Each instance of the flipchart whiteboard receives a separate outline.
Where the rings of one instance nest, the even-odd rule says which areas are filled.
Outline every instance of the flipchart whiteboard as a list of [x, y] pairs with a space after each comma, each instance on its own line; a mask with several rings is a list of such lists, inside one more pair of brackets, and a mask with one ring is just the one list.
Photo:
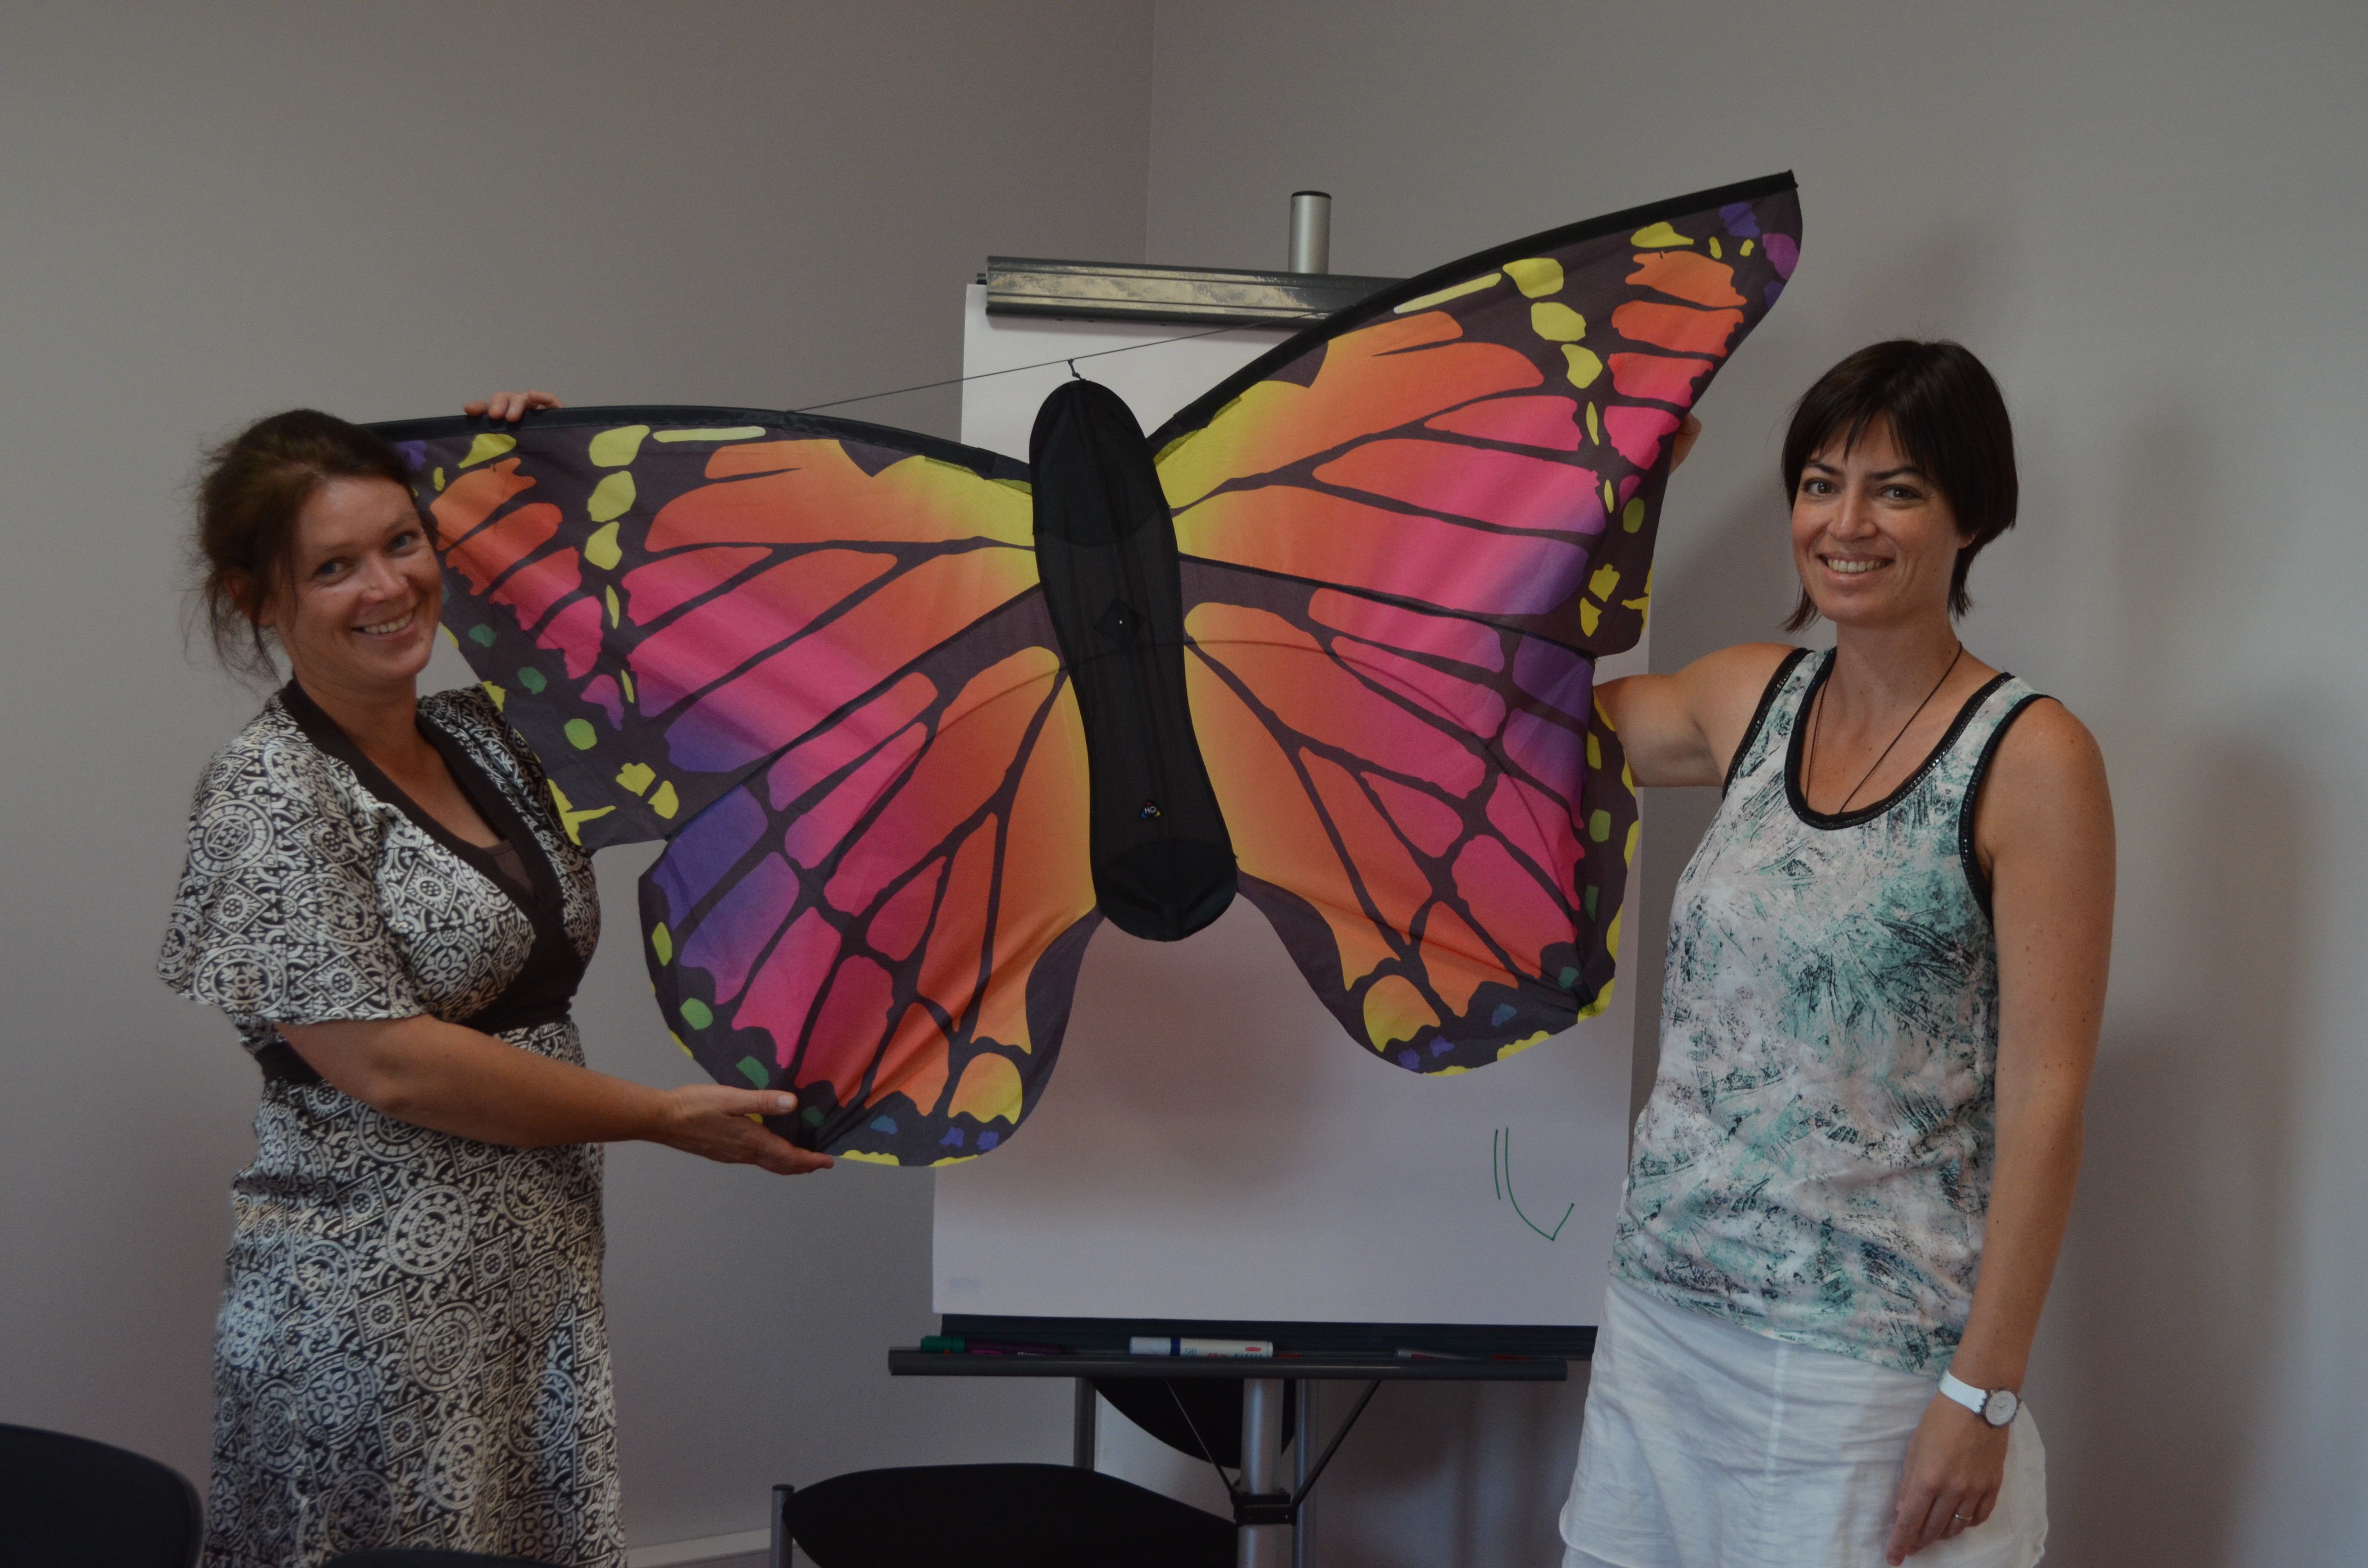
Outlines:
[[[1091, 940], [1058, 1067], [1028, 1121], [996, 1152], [936, 1175], [933, 1302], [939, 1312], [1127, 1318], [1484, 1324], [1586, 1324], [1598, 1319], [1625, 1159], [1633, 1022], [1634, 919], [1623, 920], [1613, 997], [1601, 1015], [1522, 1053], [1463, 1075], [1422, 1077], [1400, 1069], [1348, 1037], [1309, 991], [1262, 915], [1239, 897], [1218, 923], [1178, 944], [1148, 943], [1105, 924]], [[1085, 358], [1188, 329], [985, 315], [984, 287], [972, 287], [966, 304], [964, 375], [1056, 362], [964, 384], [962, 440], [1024, 460], [1037, 406], [1075, 369], [1122, 395], [1147, 431], [1287, 334], [1249, 328]], [[1599, 669], [1599, 679], [1645, 667], [1643, 645]]]

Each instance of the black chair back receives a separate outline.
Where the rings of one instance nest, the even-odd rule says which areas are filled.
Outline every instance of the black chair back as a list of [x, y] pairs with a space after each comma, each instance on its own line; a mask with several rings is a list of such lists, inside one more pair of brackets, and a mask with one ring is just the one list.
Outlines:
[[133, 1452], [82, 1437], [35, 1428], [0, 1425], [0, 1562], [78, 1568], [188, 1568], [198, 1558], [202, 1538], [202, 1508], [191, 1483], [170, 1467]]
[[818, 1568], [1233, 1568], [1237, 1533], [1234, 1523], [1112, 1476], [1064, 1465], [979, 1464], [875, 1470], [845, 1474], [794, 1491], [787, 1499], [788, 1531]]

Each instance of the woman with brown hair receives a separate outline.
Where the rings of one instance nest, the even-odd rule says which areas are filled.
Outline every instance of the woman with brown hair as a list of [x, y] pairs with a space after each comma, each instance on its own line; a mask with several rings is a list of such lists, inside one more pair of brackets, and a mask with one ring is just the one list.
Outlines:
[[2080, 1163], [2082, 1104], [2098, 1038], [2112, 922], [2113, 833], [2104, 770], [2095, 742], [2070, 713], [1966, 650], [1954, 631], [1972, 561], [2015, 519], [2018, 488], [2008, 412], [1987, 369], [1957, 344], [1897, 341], [1861, 349], [1827, 372], [1797, 405], [1782, 455], [1801, 600], [1788, 631], [1821, 616], [1837, 627], [1830, 654], [1761, 642], [1715, 652], [1676, 674], [1608, 682], [1598, 697], [1641, 785], [1721, 787], [1719, 812], [1675, 891], [1656, 1082], [1637, 1127], [1573, 1489], [1561, 1519], [1569, 1568], [1862, 1568], [1881, 1561], [2029, 1568], [2045, 1540], [2044, 1453], [2020, 1395]]
[[[636, 1138], [787, 1175], [830, 1164], [766, 1131], [754, 1119], [791, 1110], [792, 1096], [700, 1084], [664, 1092], [587, 1070], [569, 1005], [598, 936], [590, 858], [561, 827], [538, 762], [481, 688], [416, 695], [439, 620], [441, 573], [401, 456], [367, 429], [305, 409], [260, 420], [214, 453], [199, 489], [201, 596], [225, 662], [260, 675], [284, 656], [291, 676], [207, 769], [192, 811], [188, 857], [158, 969], [176, 992], [225, 1011], [265, 1075], [255, 1163], [233, 1181], [235, 1227], [215, 1346], [216, 1419], [205, 1561], [212, 1568], [305, 1568], [359, 1547], [430, 1546], [610, 1568], [623, 1562], [609, 1358], [600, 1301], [600, 1142]], [[506, 393], [467, 410], [506, 421], [556, 401], [542, 393]]]

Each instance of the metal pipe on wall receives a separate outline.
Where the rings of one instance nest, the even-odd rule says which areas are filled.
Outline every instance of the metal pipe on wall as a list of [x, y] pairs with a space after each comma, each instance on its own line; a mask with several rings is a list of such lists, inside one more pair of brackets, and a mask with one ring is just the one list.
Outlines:
[[1287, 267], [1290, 272], [1304, 274], [1324, 274], [1329, 271], [1329, 240], [1331, 197], [1326, 191], [1302, 190], [1292, 196]]

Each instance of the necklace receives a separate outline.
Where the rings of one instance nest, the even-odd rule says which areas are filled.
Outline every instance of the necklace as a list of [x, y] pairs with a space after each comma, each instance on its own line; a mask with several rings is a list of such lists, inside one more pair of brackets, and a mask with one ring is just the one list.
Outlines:
[[[1869, 780], [1945, 683], [1962, 658], [1964, 650], [1961, 640], [1950, 663], [1940, 678], [1861, 777], [1831, 814], [1838, 815], [1847, 812], [1850, 801]], [[1803, 793], [1805, 800], [1809, 778], [1812, 775], [1821, 722], [1825, 692], [1821, 687], [1813, 715], [1807, 758], [1804, 765]]]

